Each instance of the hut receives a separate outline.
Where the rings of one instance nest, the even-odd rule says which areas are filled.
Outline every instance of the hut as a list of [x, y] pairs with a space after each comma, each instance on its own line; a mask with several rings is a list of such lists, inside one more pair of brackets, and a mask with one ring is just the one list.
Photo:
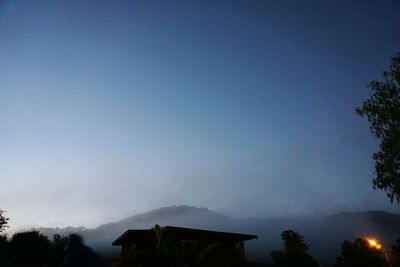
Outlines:
[[111, 244], [114, 246], [122, 246], [121, 255], [122, 259], [125, 259], [135, 251], [155, 251], [161, 244], [168, 247], [181, 248], [195, 247], [198, 250], [203, 250], [212, 245], [220, 244], [224, 249], [222, 250], [225, 255], [232, 253], [237, 253], [244, 258], [244, 242], [253, 239], [257, 239], [256, 235], [243, 234], [226, 232], [222, 232], [188, 228], [170, 226], [160, 227], [157, 224], [154, 228], [148, 229], [142, 229], [128, 230], [124, 233]]

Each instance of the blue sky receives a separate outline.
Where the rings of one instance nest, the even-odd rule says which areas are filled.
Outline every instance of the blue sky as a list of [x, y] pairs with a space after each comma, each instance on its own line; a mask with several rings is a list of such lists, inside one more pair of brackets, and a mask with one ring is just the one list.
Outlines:
[[390, 58], [400, 48], [400, 4], [395, 1], [261, 1], [4, 1], [0, 5], [0, 149], [1, 208], [6, 210], [13, 227], [36, 225], [80, 225], [93, 226], [161, 206], [184, 204], [206, 207], [234, 216], [271, 217], [278, 216], [324, 214], [347, 210], [383, 209], [398, 212], [398, 206], [389, 204], [384, 192], [371, 190], [373, 168], [372, 153], [377, 149], [376, 142], [369, 132], [367, 122], [355, 114], [354, 109], [369, 96], [368, 81], [381, 78], [382, 71], [389, 66]]

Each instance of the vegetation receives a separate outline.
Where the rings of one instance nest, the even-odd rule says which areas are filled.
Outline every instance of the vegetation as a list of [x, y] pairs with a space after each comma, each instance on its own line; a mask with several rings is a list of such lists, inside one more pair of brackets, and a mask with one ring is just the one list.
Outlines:
[[4, 235], [5, 230], [8, 226], [8, 222], [9, 218], [8, 218], [3, 215], [4, 213], [4, 211], [0, 209], [0, 236]]
[[320, 265], [307, 253], [308, 249], [308, 245], [305, 244], [304, 239], [300, 234], [293, 230], [287, 230], [282, 232], [281, 237], [284, 243], [285, 251], [275, 251], [271, 253], [271, 255], [274, 261], [274, 266], [279, 267], [317, 267]]
[[51, 241], [45, 236], [36, 231], [29, 231], [27, 232], [21, 232], [13, 235], [9, 242], [5, 237], [2, 244], [0, 241], [0, 258], [9, 260], [13, 265], [22, 267], [27, 266], [41, 266], [45, 265], [50, 267], [57, 266], [61, 263], [64, 258], [65, 249], [67, 244], [67, 238], [56, 234]]
[[7, 253], [8, 242], [7, 238], [5, 234], [5, 230], [8, 226], [8, 222], [9, 218], [8, 218], [3, 215], [4, 213], [4, 211], [0, 209], [0, 259], [6, 257]]
[[49, 239], [36, 231], [29, 232], [25, 232], [14, 234], [9, 244], [9, 257], [15, 266], [25, 266], [31, 264], [38, 266], [49, 263], [48, 255], [50, 254], [51, 247]]
[[370, 246], [367, 240], [359, 238], [352, 242], [348, 241], [344, 241], [341, 246], [341, 256], [338, 257], [336, 267], [352, 267], [356, 266], [371, 267], [390, 266], [384, 255], [384, 251]]
[[364, 102], [362, 106], [357, 108], [356, 111], [360, 116], [366, 116], [370, 124], [370, 129], [373, 135], [380, 141], [379, 146], [379, 151], [373, 154], [373, 158], [375, 161], [375, 176], [373, 179], [373, 184], [374, 188], [385, 190], [391, 202], [395, 201], [399, 204], [400, 200], [400, 52], [392, 58], [391, 66], [389, 71], [384, 71], [383, 75], [384, 81], [373, 81], [367, 86], [373, 90], [373, 94]]
[[392, 266], [400, 266], [400, 237], [398, 240], [397, 238], [396, 244], [391, 246], [391, 260]]
[[295, 231], [291, 230], [287, 230], [282, 232], [281, 237], [284, 243], [285, 248], [285, 252], [290, 255], [299, 253], [302, 254], [306, 254], [308, 250], [308, 245], [305, 244], [304, 239], [300, 234]]

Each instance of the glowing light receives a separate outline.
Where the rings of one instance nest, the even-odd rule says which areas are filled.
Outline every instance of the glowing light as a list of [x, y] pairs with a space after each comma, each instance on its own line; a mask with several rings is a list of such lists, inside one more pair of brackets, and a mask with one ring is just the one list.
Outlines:
[[381, 250], [382, 246], [376, 239], [372, 239], [368, 238], [365, 240], [367, 240], [371, 248], [375, 248], [379, 250], [380, 248]]

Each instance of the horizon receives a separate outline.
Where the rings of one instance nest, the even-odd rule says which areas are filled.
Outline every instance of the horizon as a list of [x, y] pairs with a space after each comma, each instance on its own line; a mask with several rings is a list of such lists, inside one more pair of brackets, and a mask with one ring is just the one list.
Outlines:
[[[60, 228], [47, 228], [25, 229], [29, 231], [36, 230], [51, 239], [55, 233], [64, 236], [74, 233], [79, 235], [84, 239], [86, 244], [102, 255], [108, 257], [113, 254], [117, 257], [118, 251], [111, 243], [128, 230], [149, 230], [156, 224], [162, 226], [171, 226], [212, 231], [258, 235], [257, 240], [246, 243], [247, 253], [251, 260], [262, 262], [271, 262], [272, 259], [267, 257], [268, 253], [280, 248], [282, 244], [280, 236], [281, 232], [290, 229], [302, 234], [307, 245], [311, 247], [309, 254], [318, 261], [329, 265], [334, 263], [341, 243], [345, 240], [352, 240], [359, 237], [375, 238], [383, 244], [391, 244], [397, 240], [397, 226], [400, 219], [400, 214], [391, 214], [381, 211], [375, 211], [373, 215], [368, 212], [337, 214], [322, 218], [289, 218], [261, 219], [255, 218], [233, 219], [207, 209], [187, 206], [169, 206], [147, 212], [147, 216], [134, 216], [109, 225], [102, 225], [97, 228], [74, 227], [76, 229]], [[332, 235], [332, 231], [337, 233]]]
[[390, 60], [400, 48], [400, 3], [393, 1], [323, 2], [310, 0], [306, 3], [227, 1], [88, 1], [73, 0], [53, 3], [4, 1], [0, 3], [0, 79], [3, 85], [0, 91], [0, 178], [4, 189], [0, 191], [1, 209], [5, 210], [11, 227], [16, 228], [26, 225], [84, 225], [89, 227], [156, 208], [181, 203], [191, 206], [204, 207], [234, 217], [256, 217], [260, 214], [273, 216], [316, 216], [343, 211], [381, 210], [400, 214], [399, 203], [390, 203], [384, 191], [372, 189], [374, 165], [372, 155], [378, 148], [378, 141], [370, 134], [368, 121], [354, 112], [372, 92], [366, 85], [373, 80], [381, 80], [383, 71], [389, 68]]
[[303, 215], [290, 215], [286, 216], [264, 217], [236, 217], [230, 216], [221, 212], [211, 210], [206, 207], [199, 207], [184, 205], [172, 205], [151, 209], [146, 211], [133, 214], [126, 217], [120, 218], [116, 220], [104, 222], [100, 222], [99, 224], [90, 226], [82, 225], [67, 225], [63, 226], [51, 225], [41, 225], [21, 226], [17, 228], [10, 226], [12, 227], [7, 228], [5, 233], [10, 236], [11, 236], [15, 233], [33, 230], [42, 228], [45, 229], [58, 229], [63, 230], [67, 228], [83, 228], [86, 230], [94, 230], [104, 225], [121, 222], [122, 221], [136, 216], [140, 216], [146, 214], [150, 214], [157, 211], [162, 210], [176, 208], [187, 208], [197, 210], [204, 210], [235, 220], [265, 220], [288, 219], [318, 219], [325, 218], [342, 214], [355, 214], [378, 213], [383, 213], [395, 215], [400, 215], [400, 213], [384, 211], [385, 210], [370, 210], [348, 211], [343, 211], [335, 213], [325, 214]]

